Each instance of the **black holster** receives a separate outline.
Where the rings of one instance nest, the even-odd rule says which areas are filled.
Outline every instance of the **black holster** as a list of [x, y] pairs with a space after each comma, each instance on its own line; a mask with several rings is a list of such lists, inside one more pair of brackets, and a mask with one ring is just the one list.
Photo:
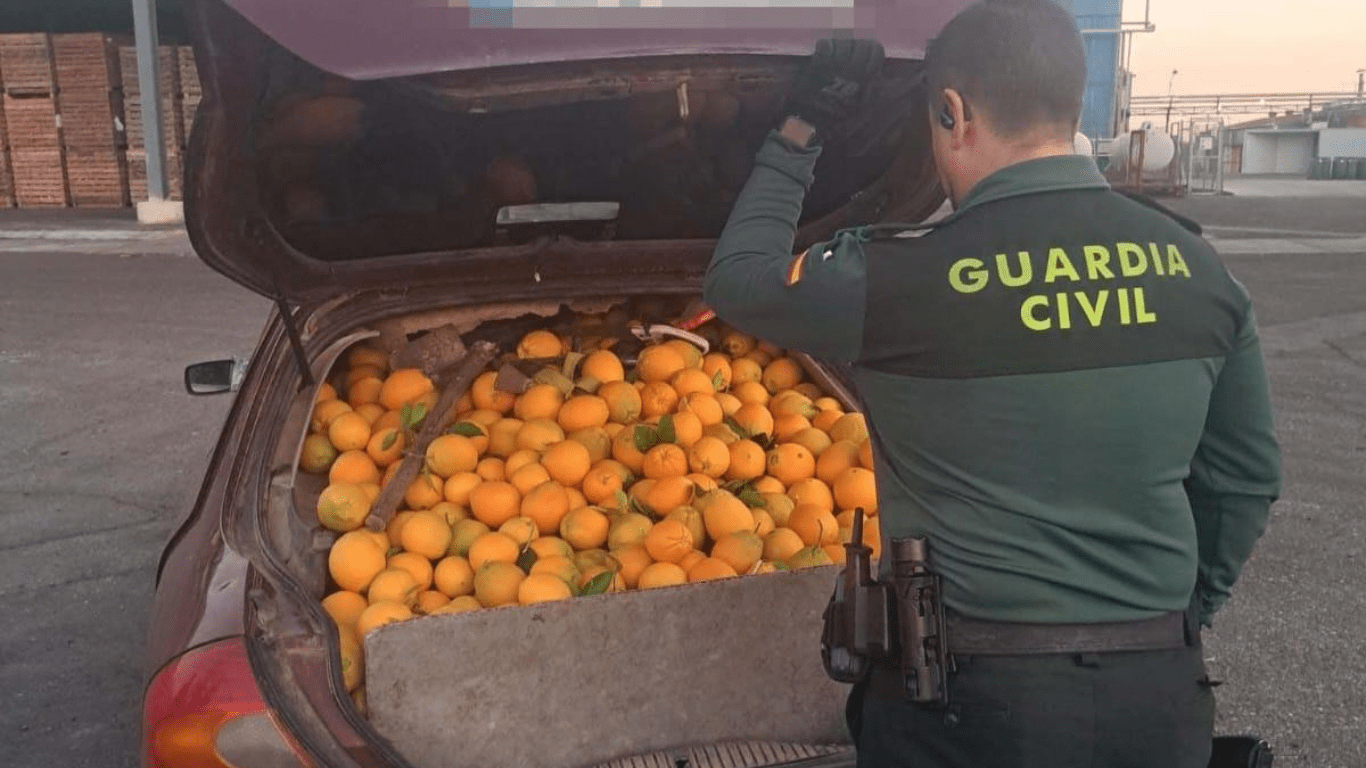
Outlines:
[[909, 701], [924, 704], [946, 704], [948, 660], [945, 623], [939, 580], [928, 568], [928, 543], [922, 538], [893, 539], [890, 549], [893, 577], [890, 584], [872, 578], [871, 549], [862, 544], [863, 510], [857, 510], [846, 550], [846, 562], [825, 611], [822, 638], [822, 659], [827, 675], [838, 682], [857, 683], [865, 680], [875, 664], [900, 669]]

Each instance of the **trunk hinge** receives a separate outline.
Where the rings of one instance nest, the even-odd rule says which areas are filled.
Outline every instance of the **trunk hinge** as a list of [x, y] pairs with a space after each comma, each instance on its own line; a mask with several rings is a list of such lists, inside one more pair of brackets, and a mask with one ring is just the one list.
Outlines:
[[296, 325], [294, 315], [285, 298], [281, 296], [276, 298], [276, 303], [285, 326], [296, 361], [304, 381], [304, 386], [312, 386], [314, 381], [302, 341], [301, 335]]

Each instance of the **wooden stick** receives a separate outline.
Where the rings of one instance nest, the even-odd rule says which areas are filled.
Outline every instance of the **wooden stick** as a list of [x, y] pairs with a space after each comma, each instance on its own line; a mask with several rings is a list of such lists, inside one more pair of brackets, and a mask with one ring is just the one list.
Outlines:
[[404, 451], [399, 468], [376, 500], [365, 522], [368, 528], [375, 531], [383, 531], [396, 512], [409, 487], [416, 478], [425, 460], [426, 449], [440, 433], [441, 426], [450, 415], [459, 399], [468, 391], [473, 381], [495, 357], [498, 351], [495, 345], [485, 340], [473, 344], [466, 354], [449, 372], [449, 380], [443, 384], [441, 395], [431, 413], [427, 414], [421, 430], [410, 447]]

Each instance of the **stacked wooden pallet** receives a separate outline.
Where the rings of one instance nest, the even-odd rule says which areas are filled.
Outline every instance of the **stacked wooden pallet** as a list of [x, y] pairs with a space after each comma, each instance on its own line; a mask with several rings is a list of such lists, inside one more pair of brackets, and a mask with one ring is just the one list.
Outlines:
[[103, 33], [54, 35], [53, 48], [70, 203], [75, 206], [123, 206], [129, 203], [126, 163], [122, 147], [124, 139], [122, 125], [124, 110], [117, 53], [117, 41]]
[[9, 152], [7, 165], [12, 177], [14, 202], [21, 207], [61, 207], [67, 205], [68, 199], [56, 100], [56, 86], [51, 37], [44, 33], [0, 35], [0, 85], [3, 89], [3, 105]]
[[[174, 46], [161, 46], [158, 51], [159, 55], [160, 81], [158, 89], [161, 98], [163, 143], [169, 199], [180, 199], [182, 195], [183, 177], [182, 149], [184, 145], [185, 125], [182, 109], [180, 58], [178, 48]], [[127, 154], [130, 196], [133, 201], [147, 200], [147, 154], [140, 107], [141, 87], [138, 76], [136, 48], [124, 47], [119, 50], [124, 98], [129, 107], [127, 111]]]

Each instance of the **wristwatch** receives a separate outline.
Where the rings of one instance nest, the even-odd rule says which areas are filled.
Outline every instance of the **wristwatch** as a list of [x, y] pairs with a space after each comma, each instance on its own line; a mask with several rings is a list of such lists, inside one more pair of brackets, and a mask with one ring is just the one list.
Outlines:
[[779, 135], [798, 148], [805, 148], [809, 147], [816, 132], [815, 127], [795, 115], [788, 115], [779, 130]]

